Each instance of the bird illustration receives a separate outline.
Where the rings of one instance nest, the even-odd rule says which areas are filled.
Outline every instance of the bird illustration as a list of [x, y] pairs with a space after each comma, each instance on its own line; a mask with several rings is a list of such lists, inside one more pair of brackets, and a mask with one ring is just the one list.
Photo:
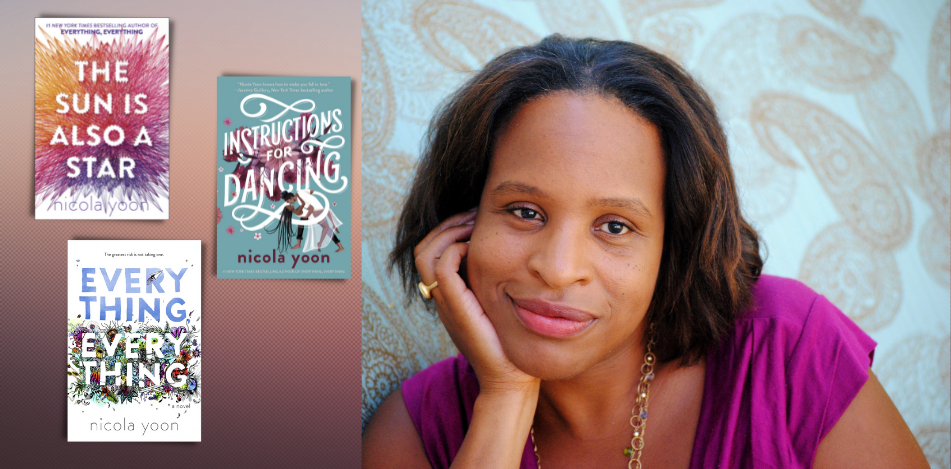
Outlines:
[[149, 285], [156, 279], [161, 275], [163, 274], [163, 270], [159, 270], [159, 271], [153, 273], [147, 280], [147, 285]]

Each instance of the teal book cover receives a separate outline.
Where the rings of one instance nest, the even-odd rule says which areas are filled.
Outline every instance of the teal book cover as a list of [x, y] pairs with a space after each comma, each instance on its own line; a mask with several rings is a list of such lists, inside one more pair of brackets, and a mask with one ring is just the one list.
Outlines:
[[254, 279], [298, 278], [315, 279], [348, 279], [351, 274], [351, 196], [349, 183], [351, 172], [351, 83], [349, 77], [230, 77], [217, 78], [217, 174], [216, 254], [218, 278]]

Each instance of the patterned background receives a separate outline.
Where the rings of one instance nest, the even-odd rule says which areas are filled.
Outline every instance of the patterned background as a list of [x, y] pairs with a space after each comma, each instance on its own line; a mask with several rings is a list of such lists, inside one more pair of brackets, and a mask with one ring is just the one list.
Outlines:
[[364, 425], [377, 406], [403, 379], [455, 351], [440, 323], [417, 304], [406, 308], [395, 276], [384, 269], [399, 208], [414, 168], [424, 130], [437, 104], [491, 57], [511, 47], [532, 43], [551, 33], [632, 40], [657, 49], [680, 61], [711, 92], [726, 126], [745, 213], [761, 233], [770, 252], [764, 272], [799, 279], [827, 296], [879, 343], [873, 367], [935, 467], [948, 467], [951, 435], [951, 323], [951, 205], [951, 105], [949, 9], [948, 1], [774, 0], [755, 2], [723, 0], [579, 0], [529, 1], [365, 0], [363, 7], [363, 321], [362, 340]]

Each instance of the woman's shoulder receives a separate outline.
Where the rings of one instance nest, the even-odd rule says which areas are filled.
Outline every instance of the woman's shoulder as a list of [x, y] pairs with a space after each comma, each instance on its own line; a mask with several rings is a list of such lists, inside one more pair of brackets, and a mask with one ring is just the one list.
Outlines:
[[[362, 468], [431, 468], [420, 438], [402, 401], [402, 397], [399, 387], [383, 401], [377, 409], [364, 430], [362, 441]], [[399, 451], [392, 450], [399, 447]]]
[[463, 401], [468, 401], [471, 416], [471, 406], [478, 394], [478, 383], [474, 372], [465, 358], [461, 354], [434, 363], [403, 382], [402, 389], [403, 397], [411, 416], [424, 412], [429, 413], [433, 407], [444, 408], [448, 406], [459, 408]]
[[765, 318], [782, 319], [788, 322], [802, 324], [807, 319], [810, 310], [818, 299], [820, 295], [809, 287], [796, 279], [767, 275], [761, 275], [751, 289], [752, 299], [751, 305], [745, 313], [741, 315], [739, 319], [761, 319]]
[[475, 373], [465, 358], [461, 354], [435, 363], [403, 382], [401, 389], [404, 403], [415, 428], [422, 442], [431, 465], [435, 468], [449, 466], [460, 448], [472, 416], [475, 400], [478, 395], [479, 388]]
[[738, 317], [732, 340], [734, 346], [753, 340], [756, 347], [761, 348], [767, 345], [775, 350], [788, 362], [793, 359], [819, 356], [844, 348], [860, 357], [865, 355], [866, 367], [870, 365], [876, 343], [828, 299], [797, 280], [767, 275], [762, 275], [753, 288], [751, 306]]
[[[733, 330], [707, 358], [708, 384], [703, 402], [709, 403], [702, 421], [709, 435], [733, 429], [737, 435], [747, 435], [750, 441], [735, 439], [695, 454], [696, 458], [708, 462], [743, 458], [748, 446], [774, 449], [757, 453], [777, 455], [776, 467], [809, 467], [814, 457], [817, 445], [834, 425], [867, 380], [876, 343], [828, 299], [796, 280], [763, 275], [752, 289], [753, 301], [749, 309], [740, 315]], [[718, 403], [739, 403], [723, 407]]]
[[[868, 338], [860, 328], [828, 299], [798, 280], [768, 275], [762, 275], [751, 289], [752, 299], [750, 306], [738, 316], [736, 334], [743, 334], [751, 322], [761, 327], [768, 327], [794, 339], [800, 338], [803, 334], [816, 329], [856, 336], [863, 341]], [[833, 338], [833, 334], [828, 334], [828, 338]]]
[[[413, 467], [448, 468], [462, 444], [469, 421], [478, 387], [474, 372], [465, 359], [461, 355], [436, 362], [403, 382], [402, 386], [383, 401], [366, 428], [363, 439], [363, 467]], [[401, 449], [395, 453], [391, 450], [395, 447]]]

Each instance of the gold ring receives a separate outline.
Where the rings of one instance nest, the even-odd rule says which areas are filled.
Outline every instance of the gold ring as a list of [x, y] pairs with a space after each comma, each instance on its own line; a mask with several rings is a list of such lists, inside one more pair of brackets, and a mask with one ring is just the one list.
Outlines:
[[428, 300], [432, 298], [431, 291], [438, 286], [438, 282], [434, 281], [431, 285], [427, 285], [421, 281], [418, 285], [419, 290], [424, 299]]

